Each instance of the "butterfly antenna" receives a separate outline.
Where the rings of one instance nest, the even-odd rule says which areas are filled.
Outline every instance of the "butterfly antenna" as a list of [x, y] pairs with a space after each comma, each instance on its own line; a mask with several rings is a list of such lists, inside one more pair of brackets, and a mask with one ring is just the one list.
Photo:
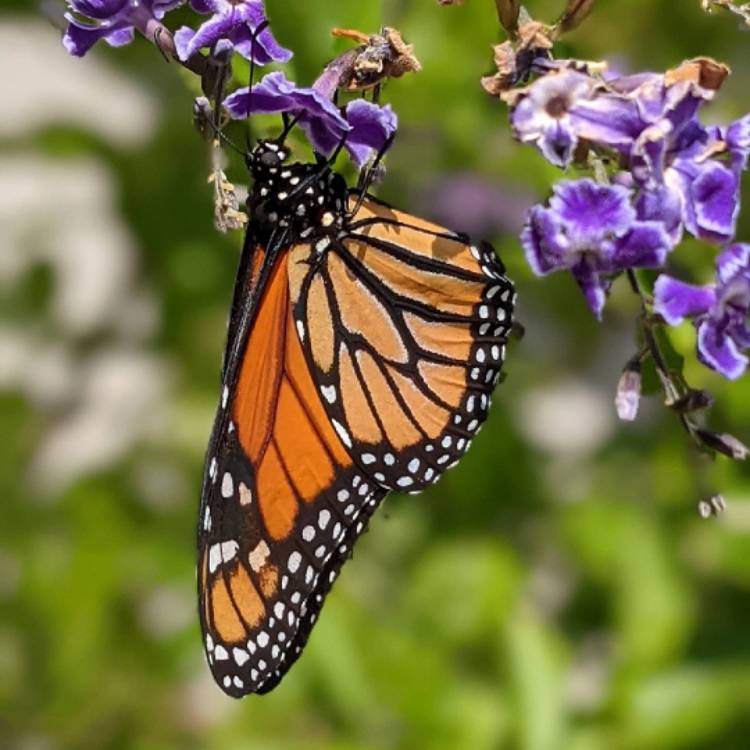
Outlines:
[[395, 138], [395, 132], [393, 132], [379, 150], [371, 165], [367, 169], [363, 171], [358, 182], [357, 189], [359, 196], [356, 204], [353, 210], [348, 213], [351, 218], [358, 212], [373, 181], [384, 156], [391, 146]]
[[252, 102], [253, 90], [252, 92], [254, 82], [256, 65], [255, 60], [255, 48], [256, 42], [259, 36], [269, 25], [269, 21], [266, 19], [251, 32], [251, 50], [249, 74], [248, 89], [248, 110], [249, 114], [246, 123], [246, 146], [248, 154], [252, 149], [253, 140], [252, 135], [252, 123], [251, 118], [253, 113]]

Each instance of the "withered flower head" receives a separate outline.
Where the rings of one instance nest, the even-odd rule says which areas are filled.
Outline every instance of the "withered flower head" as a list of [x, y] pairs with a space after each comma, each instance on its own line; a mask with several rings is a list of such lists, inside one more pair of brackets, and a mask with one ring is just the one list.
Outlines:
[[549, 35], [549, 28], [535, 20], [519, 25], [515, 41], [507, 41], [494, 47], [494, 53], [497, 72], [490, 76], [483, 77], [481, 81], [483, 87], [491, 96], [500, 96], [518, 83], [527, 79], [531, 72], [532, 66], [536, 60], [549, 58], [549, 51], [553, 45]]
[[332, 32], [334, 36], [351, 39], [360, 43], [358, 47], [348, 51], [333, 60], [326, 68], [326, 72], [336, 77], [337, 87], [350, 92], [371, 89], [391, 78], [398, 78], [409, 72], [420, 72], [421, 65], [413, 53], [413, 46], [405, 43], [399, 31], [386, 26], [380, 33], [370, 35], [354, 30], [336, 28]]

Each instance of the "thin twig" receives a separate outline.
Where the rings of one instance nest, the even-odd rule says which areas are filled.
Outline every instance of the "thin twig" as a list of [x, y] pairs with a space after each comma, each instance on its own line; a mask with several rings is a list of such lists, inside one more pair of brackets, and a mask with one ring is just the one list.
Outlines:
[[[646, 299], [634, 270], [628, 268], [627, 277], [633, 290], [639, 296], [641, 307], [641, 326], [647, 350], [652, 359], [664, 393], [666, 405], [670, 406], [686, 396], [688, 391], [680, 384], [675, 381], [655, 334], [650, 320]], [[699, 448], [704, 445], [696, 434], [696, 427], [686, 413], [677, 413], [684, 428]]]

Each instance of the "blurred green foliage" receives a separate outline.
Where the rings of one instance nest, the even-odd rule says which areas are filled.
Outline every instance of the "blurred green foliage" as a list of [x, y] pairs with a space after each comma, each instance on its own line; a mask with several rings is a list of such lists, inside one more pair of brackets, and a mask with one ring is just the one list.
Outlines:
[[[203, 455], [218, 391], [218, 371], [240, 235], [218, 236], [212, 228], [207, 154], [190, 122], [193, 83], [142, 40], [123, 50], [96, 49], [78, 68], [106, 66], [143, 88], [160, 106], [156, 132], [140, 145], [116, 145], [87, 127], [57, 121], [0, 139], [0, 158], [33, 153], [62, 166], [93, 158], [115, 183], [117, 211], [133, 235], [137, 280], [155, 292], [159, 323], [141, 346], [168, 368], [167, 429], [139, 439], [102, 468], [76, 475], [71, 483], [39, 490], [33, 457], [48, 431], [64, 416], [8, 385], [0, 398], [0, 494], [0, 747], [22, 750], [160, 750], [196, 748], [223, 750], [746, 750], [750, 742], [750, 475], [744, 466], [696, 457], [675, 419], [653, 399], [634, 425], [614, 424], [612, 398], [619, 371], [635, 346], [631, 324], [637, 309], [623, 281], [616, 289], [603, 324], [596, 324], [569, 278], [534, 279], [524, 264], [513, 227], [497, 225], [493, 239], [518, 285], [527, 338], [511, 347], [507, 381], [498, 391], [488, 424], [458, 468], [421, 497], [389, 498], [337, 583], [301, 661], [273, 693], [235, 703], [213, 686], [203, 661], [193, 598], [195, 526]], [[379, 194], [400, 206], [432, 216], [431, 191], [458, 172], [479, 176], [512, 196], [543, 197], [559, 174], [532, 151], [509, 140], [504, 107], [482, 94], [477, 78], [490, 70], [492, 44], [500, 38], [491, 0], [441, 8], [434, 0], [267, 0], [277, 37], [297, 53], [291, 68], [296, 81], [307, 84], [344, 44], [328, 35], [332, 26], [375, 30], [383, 23], [398, 27], [414, 45], [425, 70], [387, 87], [402, 126]], [[750, 110], [750, 39], [729, 15], [704, 15], [696, 0], [600, 0], [593, 15], [561, 44], [560, 55], [609, 60], [621, 70], [664, 69], [690, 56], [711, 55], [732, 65], [735, 73], [709, 114], [723, 122]], [[750, 381], [728, 385], [694, 361], [692, 328], [686, 326], [673, 335], [693, 385], [717, 392], [712, 424], [750, 438]], [[62, 339], [64, 334], [45, 302], [55, 281], [42, 264], [23, 276], [2, 302], [3, 322]], [[710, 273], [714, 251], [692, 242], [675, 256], [676, 269], [698, 280]], [[724, 517], [703, 522], [694, 509], [701, 496], [719, 490], [731, 506]], [[5, 0], [0, 26], [42, 16], [25, 0]], [[531, 12], [550, 20], [562, 9], [560, 0], [529, 0]], [[70, 346], [74, 360], [107, 343], [103, 333]], [[594, 411], [564, 407], [570, 382]], [[740, 238], [750, 239], [750, 209], [741, 223]], [[558, 393], [553, 420], [543, 395]], [[42, 63], [53, 68], [66, 53], [61, 49]], [[243, 183], [242, 163], [234, 163], [229, 175]]]

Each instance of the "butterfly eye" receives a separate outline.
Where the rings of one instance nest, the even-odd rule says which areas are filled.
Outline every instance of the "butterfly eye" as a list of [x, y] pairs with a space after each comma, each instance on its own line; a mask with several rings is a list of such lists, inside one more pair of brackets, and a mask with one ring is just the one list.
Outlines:
[[277, 167], [281, 164], [281, 160], [279, 156], [276, 152], [266, 151], [260, 155], [260, 161], [263, 166], [270, 168]]

